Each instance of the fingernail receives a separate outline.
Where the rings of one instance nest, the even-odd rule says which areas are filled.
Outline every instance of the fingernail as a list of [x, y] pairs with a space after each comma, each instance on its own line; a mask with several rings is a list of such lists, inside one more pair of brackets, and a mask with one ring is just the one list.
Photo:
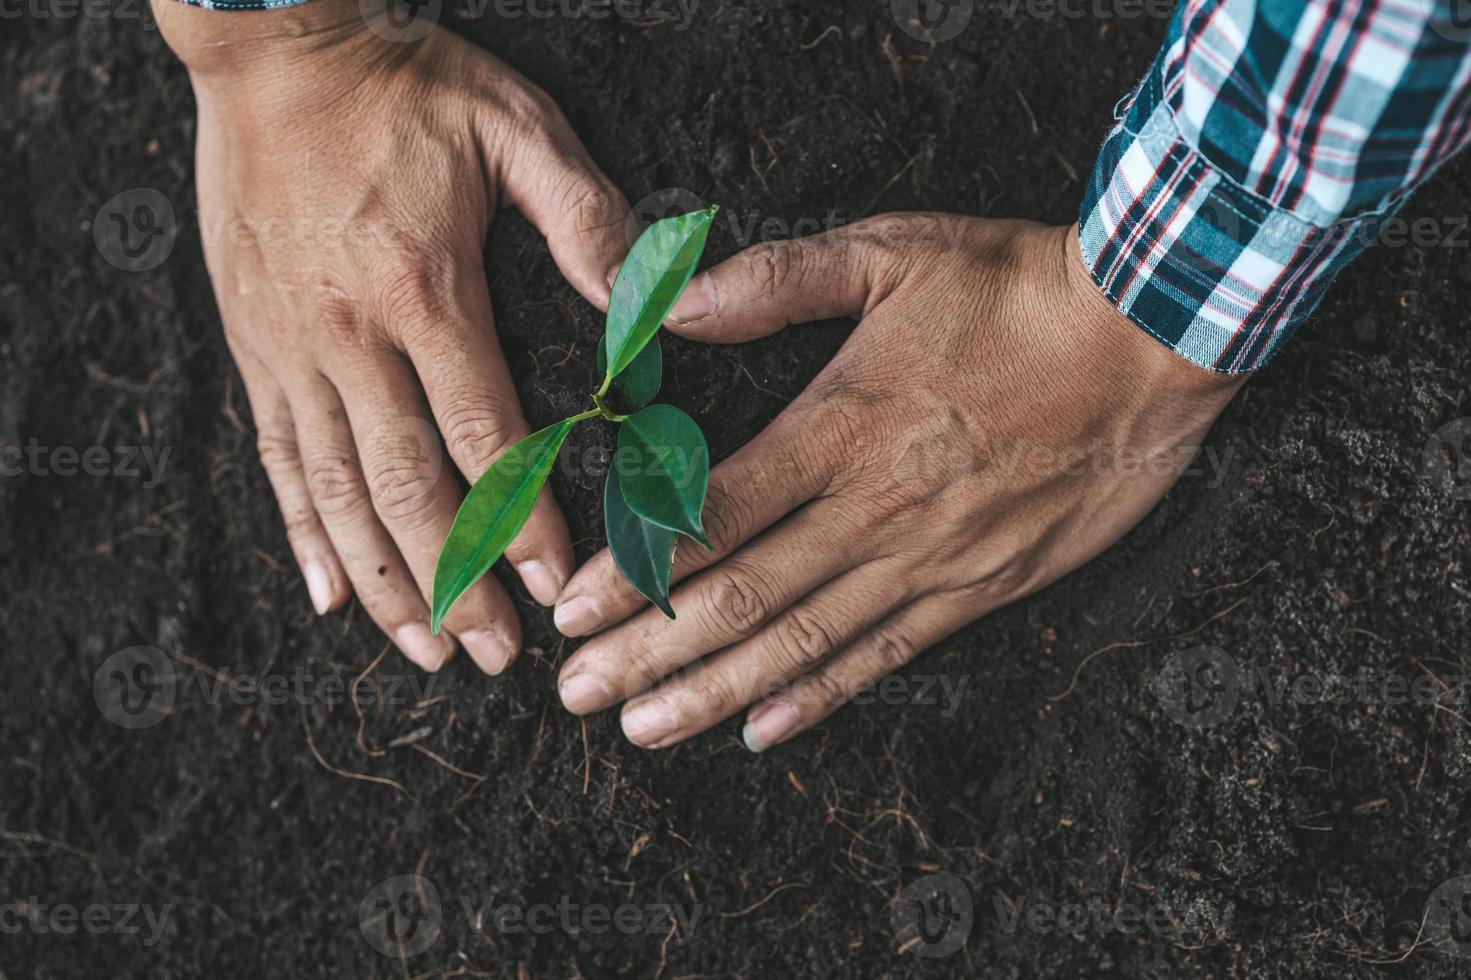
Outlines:
[[621, 268], [621, 263], [612, 268], [607, 275], [607, 283], [610, 289], [610, 290], [615, 283]]
[[508, 667], [516, 652], [508, 640], [494, 631], [486, 630], [473, 630], [459, 634], [460, 641], [479, 667], [486, 673], [493, 676], [500, 674]]
[[448, 660], [453, 648], [453, 641], [446, 635], [434, 636], [425, 622], [414, 622], [401, 627], [395, 634], [395, 642], [410, 659], [422, 668], [431, 672], [438, 671]]
[[742, 738], [747, 748], [754, 753], [760, 753], [790, 736], [800, 724], [802, 718], [795, 708], [783, 702], [769, 702], [753, 711], [743, 729]]
[[303, 573], [313, 607], [318, 615], [325, 615], [332, 607], [334, 596], [331, 571], [322, 562], [311, 562], [304, 567]]
[[684, 323], [705, 317], [716, 311], [717, 299], [713, 280], [709, 273], [701, 273], [690, 282], [681, 297], [672, 310], [669, 319], [677, 323]]
[[647, 747], [677, 730], [679, 724], [671, 706], [664, 699], [655, 697], [642, 703], [623, 714], [621, 724], [627, 739], [640, 746]]
[[596, 600], [586, 596], [579, 596], [557, 606], [554, 615], [554, 624], [563, 635], [571, 637], [580, 636], [593, 632], [603, 624], [602, 612]]
[[610, 687], [595, 675], [587, 673], [579, 673], [563, 681], [559, 687], [559, 696], [565, 708], [572, 713], [580, 715], [599, 709], [613, 702], [615, 697]]
[[550, 606], [554, 604], [565, 582], [553, 568], [542, 562], [533, 560], [524, 562], [516, 566], [517, 571], [526, 587], [535, 601], [544, 606]]

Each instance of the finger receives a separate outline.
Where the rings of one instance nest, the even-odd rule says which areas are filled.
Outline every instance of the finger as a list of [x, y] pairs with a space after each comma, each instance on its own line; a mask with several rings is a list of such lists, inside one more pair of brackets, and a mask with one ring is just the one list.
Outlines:
[[627, 703], [622, 714], [622, 727], [629, 740], [644, 748], [664, 748], [702, 732], [762, 697], [768, 696], [818, 667], [910, 598], [903, 571], [886, 562], [871, 562], [838, 577], [779, 615], [753, 636], [713, 656], [694, 669]]
[[402, 558], [374, 510], [345, 411], [336, 390], [327, 379], [318, 375], [294, 381], [288, 390], [307, 482], [315, 507], [365, 611], [408, 658], [424, 669], [437, 672], [453, 654], [454, 645], [449, 636], [434, 637], [429, 630], [429, 610]]
[[[396, 546], [425, 601], [432, 595], [435, 566], [462, 499], [458, 485], [442, 461], [439, 441], [426, 411], [422, 389], [409, 364], [395, 352], [384, 350], [353, 367], [353, 377], [344, 377], [338, 386], [361, 458], [362, 469], [374, 511]], [[509, 597], [493, 576], [485, 576], [466, 590], [443, 619], [446, 629], [459, 639], [483, 671], [495, 675], [506, 669], [519, 651], [521, 638], [517, 617]]]
[[339, 608], [347, 602], [352, 592], [348, 577], [314, 506], [303, 469], [294, 422], [284, 393], [265, 367], [253, 354], [232, 348], [246, 389], [257, 431], [258, 453], [278, 502], [291, 549], [305, 581], [314, 610], [320, 615]]
[[863, 690], [910, 662], [920, 652], [983, 615], [986, 610], [954, 596], [932, 595], [908, 605], [876, 626], [846, 649], [794, 682], [789, 689], [765, 698], [749, 712], [742, 736], [748, 749], [760, 753], [817, 724]]
[[692, 280], [671, 314], [667, 327], [677, 334], [706, 342], [739, 343], [772, 334], [791, 324], [848, 316], [862, 317], [887, 295], [902, 274], [902, 266], [882, 244], [884, 223], [900, 220], [884, 217], [805, 238], [766, 242], [747, 249]]
[[[460, 277], [456, 298], [432, 329], [404, 331], [403, 343], [423, 384], [425, 394], [451, 457], [471, 484], [480, 478], [497, 456], [529, 433], [510, 375], [497, 339], [484, 275], [477, 269], [474, 275]], [[548, 487], [544, 488], [525, 524], [505, 553], [534, 600], [550, 607], [572, 574], [574, 562], [568, 526]]]
[[[801, 505], [824, 492], [836, 469], [836, 459], [812, 437], [813, 427], [804, 424], [803, 404], [796, 402], [759, 435], [711, 472], [703, 514], [704, 526], [713, 549], [707, 550], [682, 537], [675, 553], [671, 581], [676, 582], [720, 560]], [[584, 636], [623, 620], [648, 604], [646, 599], [628, 584], [606, 548], [576, 572], [558, 599], [554, 619], [557, 629], [568, 637]]]
[[613, 276], [631, 244], [630, 230], [636, 231], [636, 223], [625, 197], [592, 160], [555, 104], [537, 89], [536, 94], [540, 107], [539, 127], [515, 140], [506, 167], [503, 185], [504, 196], [542, 233], [562, 274], [578, 292], [600, 309], [606, 310]]
[[670, 620], [655, 608], [583, 646], [563, 667], [558, 690], [565, 707], [578, 714], [601, 710], [651, 687], [671, 672], [748, 637], [805, 596], [866, 558], [861, 528], [844, 506], [827, 498], [803, 507], [769, 532], [676, 590], [671, 599], [679, 618]]

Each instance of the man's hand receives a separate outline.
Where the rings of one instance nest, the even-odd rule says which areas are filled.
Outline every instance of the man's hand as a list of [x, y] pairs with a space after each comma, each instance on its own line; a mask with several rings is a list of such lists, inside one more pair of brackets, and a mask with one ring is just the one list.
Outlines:
[[862, 320], [833, 362], [769, 427], [712, 473], [705, 521], [716, 548], [711, 553], [682, 541], [674, 566], [676, 621], [646, 607], [603, 552], [577, 573], [558, 599], [556, 621], [565, 634], [579, 636], [628, 620], [584, 645], [562, 669], [559, 692], [567, 708], [581, 715], [623, 702], [622, 727], [633, 743], [652, 748], [670, 746], [751, 705], [744, 740], [758, 752], [815, 724], [856, 693], [964, 625], [1047, 584], [1101, 552], [1144, 516], [1176, 478], [1241, 382], [1204, 372], [1176, 356], [1121, 316], [1098, 291], [1078, 259], [1076, 230], [938, 215], [883, 217], [815, 238], [755, 247], [692, 281], [670, 328], [693, 339], [744, 342], [800, 322], [851, 315]]
[[[292, 548], [319, 614], [341, 606], [354, 591], [376, 623], [421, 667], [436, 671], [456, 649], [453, 637], [430, 635], [428, 603], [437, 556], [462, 498], [453, 468], [474, 482], [499, 452], [528, 431], [496, 338], [481, 250], [496, 207], [514, 204], [542, 231], [563, 274], [588, 301], [605, 308], [611, 272], [626, 253], [627, 202], [590, 159], [551, 100], [493, 56], [437, 27], [412, 44], [389, 40], [395, 31], [363, 20], [358, 0], [316, 0], [302, 7], [261, 13], [212, 13], [164, 0], [155, 8], [166, 37], [189, 68], [198, 103], [197, 182], [203, 246], [230, 348], [244, 380], [259, 434], [260, 454], [284, 515]], [[487, 673], [502, 672], [519, 650], [520, 630], [511, 600], [491, 576], [466, 592], [445, 624]], [[547, 491], [507, 554], [533, 598], [550, 605], [573, 570], [566, 522]], [[440, 435], [454, 465], [441, 465]]]

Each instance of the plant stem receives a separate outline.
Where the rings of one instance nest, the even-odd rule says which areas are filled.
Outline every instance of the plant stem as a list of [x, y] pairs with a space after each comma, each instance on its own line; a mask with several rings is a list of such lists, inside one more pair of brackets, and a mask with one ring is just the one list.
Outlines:
[[608, 409], [603, 400], [604, 391], [592, 394], [592, 399], [599, 413], [610, 422], [621, 423], [628, 417], [624, 415], [617, 414]]
[[595, 407], [591, 409], [567, 418], [567, 422], [574, 424], [597, 417], [601, 417], [611, 422], [620, 423], [626, 420], [628, 416], [612, 412], [603, 402], [599, 394], [594, 393], [592, 397]]

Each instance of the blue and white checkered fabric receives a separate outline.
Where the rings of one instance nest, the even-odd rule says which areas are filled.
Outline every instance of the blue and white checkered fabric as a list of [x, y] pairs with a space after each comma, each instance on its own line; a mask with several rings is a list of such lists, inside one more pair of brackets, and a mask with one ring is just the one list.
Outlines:
[[1117, 123], [1102, 147], [1080, 211], [1080, 251], [1095, 280], [1121, 311], [1161, 341], [1201, 367], [1231, 373], [1250, 371], [1266, 362], [1314, 310], [1334, 276], [1374, 240], [1412, 191], [1471, 137], [1471, 18], [1458, 22], [1452, 11], [1470, 8], [1459, 0], [1306, 1], [1184, 0], [1149, 73], [1115, 112]]

